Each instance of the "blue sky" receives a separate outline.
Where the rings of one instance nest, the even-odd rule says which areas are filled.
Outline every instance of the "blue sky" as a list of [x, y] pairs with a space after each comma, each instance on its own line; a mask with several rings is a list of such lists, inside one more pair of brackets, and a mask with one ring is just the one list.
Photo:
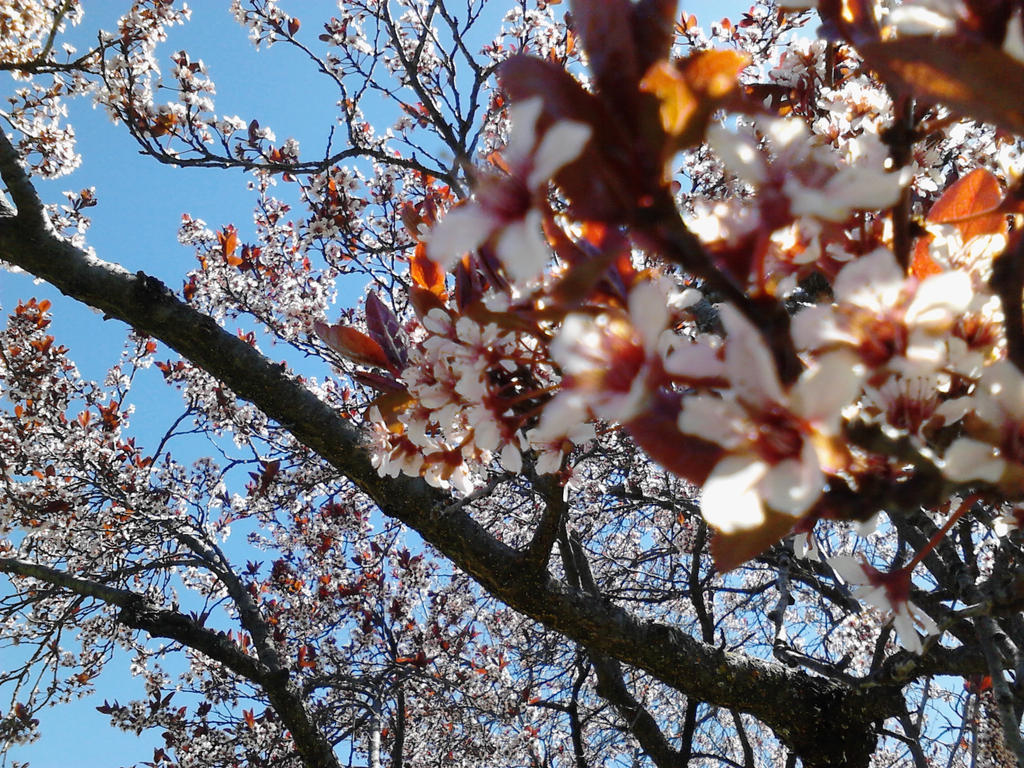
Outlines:
[[[179, 291], [184, 273], [193, 266], [193, 253], [177, 244], [176, 233], [183, 212], [205, 220], [215, 228], [234, 222], [244, 239], [251, 230], [253, 196], [247, 191], [245, 174], [205, 169], [173, 169], [141, 156], [122, 126], [113, 127], [105, 113], [82, 101], [68, 104], [84, 163], [73, 175], [38, 185], [47, 201], [61, 201], [61, 191], [95, 186], [99, 205], [89, 210], [93, 223], [88, 238], [100, 258], [117, 262], [132, 271], [143, 269]], [[321, 151], [336, 116], [337, 91], [295, 50], [279, 44], [261, 52], [254, 51], [244, 30], [232, 21], [226, 0], [194, 0], [192, 23], [171, 31], [170, 39], [157, 51], [162, 66], [170, 67], [169, 54], [185, 47], [193, 59], [203, 58], [217, 87], [216, 112], [253, 118], [273, 128], [279, 140], [293, 135], [308, 153]], [[126, 660], [115, 661], [97, 682], [98, 696], [44, 713], [41, 743], [12, 751], [7, 760], [29, 761], [34, 768], [113, 768], [151, 759], [159, 735], [140, 738], [111, 729], [107, 718], [94, 710], [105, 698], [126, 700], [142, 688], [128, 676]], [[65, 300], [47, 285], [36, 285], [25, 276], [0, 273], [0, 311], [10, 312], [18, 301], [32, 296], [53, 300], [53, 332], [88, 378], [100, 378], [120, 354], [126, 328], [117, 321], [103, 321], [84, 306]], [[133, 419], [133, 429], [143, 445], [151, 445], [180, 405], [155, 374], [141, 383], [141, 395], [154, 394]], [[280, 4], [304, 23], [298, 35], [313, 38], [338, 5], [332, 0], [295, 0]], [[96, 1], [86, 4], [86, 18], [73, 35], [84, 49], [99, 27], [112, 28], [117, 14], [128, 2]], [[686, 3], [702, 22], [711, 22], [737, 3]], [[162, 398], [169, 405], [153, 408]]]

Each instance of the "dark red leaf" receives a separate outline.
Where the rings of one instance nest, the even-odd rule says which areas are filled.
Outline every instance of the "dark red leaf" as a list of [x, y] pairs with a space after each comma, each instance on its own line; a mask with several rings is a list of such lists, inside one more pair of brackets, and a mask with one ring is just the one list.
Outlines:
[[711, 541], [710, 549], [716, 568], [724, 573], [752, 559], [790, 533], [798, 521], [793, 516], [766, 510], [766, 520], [762, 525], [755, 529], [727, 534], [716, 532]]
[[646, 71], [655, 62], [670, 56], [674, 33], [674, 27], [677, 4], [676, 0], [638, 0], [632, 7], [632, 24], [638, 68], [641, 73]]
[[422, 321], [431, 310], [436, 308], [441, 309], [445, 309], [445, 305], [438, 296], [432, 292], [413, 284], [410, 289], [409, 297], [414, 310], [418, 318]]
[[383, 393], [392, 393], [405, 391], [405, 386], [393, 378], [372, 372], [364, 371], [355, 371], [350, 376], [356, 381]]
[[583, 123], [591, 128], [592, 136], [576, 160], [561, 169], [554, 180], [570, 200], [571, 215], [579, 219], [623, 223], [631, 219], [641, 184], [635, 177], [646, 179], [649, 174], [640, 173], [631, 149], [634, 144], [624, 126], [623, 120], [611, 113], [597, 97], [587, 92], [560, 66], [549, 61], [523, 56], [515, 56], [501, 64], [499, 75], [502, 86], [515, 102], [537, 97], [542, 98], [543, 108], [538, 127], [543, 130], [552, 123], [563, 120]]
[[1024, 91], [1024, 65], [992, 45], [971, 40], [928, 37], [909, 37], [891, 41], [868, 43], [858, 48], [870, 66], [889, 82], [898, 84], [918, 98], [944, 104], [957, 113], [996, 125], [1018, 135], [1024, 135], [1024, 112], [1020, 96]]
[[367, 297], [365, 306], [367, 329], [370, 335], [382, 349], [393, 367], [400, 370], [406, 366], [407, 352], [400, 338], [400, 326], [398, 320], [388, 307], [378, 298], [375, 292], [371, 291]]
[[696, 485], [702, 485], [722, 456], [724, 450], [716, 444], [697, 437], [681, 433], [677, 426], [681, 397], [678, 393], [660, 391], [652, 396], [652, 401], [645, 412], [625, 425], [632, 438], [653, 460], [680, 477]]
[[605, 0], [601, 3], [590, 0], [573, 0], [572, 13], [576, 29], [586, 51], [591, 71], [598, 90], [606, 103], [616, 105], [629, 114], [636, 114], [638, 94], [637, 85], [644, 71], [638, 62], [633, 35], [633, 4], [628, 0]]

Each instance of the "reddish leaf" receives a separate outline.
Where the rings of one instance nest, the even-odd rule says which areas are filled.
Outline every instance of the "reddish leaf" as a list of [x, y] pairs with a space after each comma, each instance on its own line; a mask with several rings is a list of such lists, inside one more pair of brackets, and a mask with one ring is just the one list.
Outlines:
[[457, 264], [455, 274], [455, 286], [454, 293], [456, 305], [460, 311], [464, 311], [469, 306], [477, 303], [483, 295], [485, 287], [479, 271], [467, 267], [465, 258]]
[[628, 149], [633, 145], [620, 118], [612, 114], [596, 96], [586, 91], [560, 66], [544, 60], [523, 56], [515, 56], [503, 62], [499, 70], [501, 85], [516, 102], [536, 97], [542, 98], [543, 108], [539, 127], [544, 130], [547, 125], [564, 119], [589, 125], [593, 133], [577, 159], [560, 170], [555, 181], [571, 202], [571, 215], [579, 219], [622, 223], [629, 220], [640, 193], [636, 189], [637, 163]]
[[319, 321], [314, 324], [314, 331], [327, 345], [340, 354], [355, 362], [375, 367], [389, 368], [390, 364], [389, 358], [378, 342], [352, 327], [337, 325], [328, 325]]
[[400, 326], [398, 320], [388, 307], [378, 298], [375, 292], [371, 291], [367, 297], [365, 306], [367, 329], [370, 335], [377, 343], [386, 355], [387, 359], [394, 368], [400, 370], [406, 366], [407, 354], [404, 345], [400, 339]]
[[417, 286], [413, 285], [410, 290], [410, 300], [418, 318], [422, 321], [429, 311], [436, 308], [444, 310], [445, 306], [438, 295]]
[[401, 209], [401, 218], [403, 223], [411, 237], [416, 238], [421, 237], [420, 227], [427, 223], [416, 206], [410, 203], [405, 203]]
[[674, 32], [674, 25], [677, 2], [673, 0], [638, 0], [632, 7], [632, 24], [638, 68], [640, 72], [646, 71], [653, 63], [670, 55]]
[[405, 391], [405, 385], [392, 378], [372, 372], [364, 371], [355, 371], [350, 375], [354, 380], [383, 393], [392, 393]]
[[990, 675], [974, 675], [964, 679], [964, 689], [971, 693], [976, 694], [990, 690], [992, 686], [992, 679]]
[[410, 260], [410, 275], [415, 285], [430, 292], [440, 298], [445, 297], [445, 274], [436, 263], [427, 256], [425, 243], [417, 243], [413, 256]]
[[[952, 224], [959, 230], [961, 238], [964, 242], [976, 236], [1005, 233], [1007, 228], [1005, 212], [1013, 207], [1008, 198], [1004, 200], [999, 182], [991, 172], [978, 168], [964, 176], [951, 185], [933, 205], [926, 216], [929, 223]], [[930, 234], [917, 239], [910, 268], [910, 274], [920, 279], [942, 272], [944, 268], [930, 257], [929, 249], [933, 238]]]
[[997, 46], [1003, 45], [1005, 38], [1008, 33], [1008, 24], [1011, 18], [1017, 11], [1019, 4], [1013, 0], [964, 0], [963, 7], [965, 12], [964, 25], [976, 31], [985, 39]]
[[428, 659], [423, 651], [418, 651], [412, 656], [405, 656], [395, 658], [395, 664], [408, 664], [419, 667], [425, 667], [428, 663]]
[[572, 14], [576, 29], [587, 53], [590, 67], [599, 92], [606, 103], [618, 105], [629, 114], [635, 114], [637, 107], [637, 85], [643, 73], [638, 61], [633, 34], [633, 4], [628, 0], [605, 0], [599, 3], [588, 0], [575, 0], [572, 4]]
[[982, 168], [977, 168], [951, 185], [935, 203], [931, 208], [927, 216], [928, 222], [956, 224], [964, 241], [976, 236], [1006, 232], [1006, 220], [1003, 214], [998, 212], [1003, 195], [999, 182], [991, 172]]
[[289, 19], [287, 27], [289, 36], [293, 37], [299, 30], [301, 23], [299, 19], [293, 17]]
[[880, 73], [885, 80], [901, 85], [915, 96], [928, 101], [942, 103], [963, 115], [994, 124], [1016, 134], [1024, 134], [1024, 112], [1021, 108], [1020, 94], [1024, 92], [1024, 65], [994, 46], [970, 40], [929, 37], [909, 37], [891, 41], [867, 43], [858, 49], [869, 65]]
[[718, 570], [725, 573], [752, 559], [788, 534], [798, 522], [793, 516], [766, 510], [766, 520], [761, 526], [755, 529], [729, 534], [718, 532], [713, 536], [710, 547], [713, 559]]
[[314, 669], [316, 666], [316, 662], [312, 657], [312, 650], [310, 646], [304, 645], [298, 649], [298, 665], [300, 669]]
[[[229, 264], [232, 264], [232, 258], [238, 244], [238, 240], [237, 233], [234, 227], [229, 225], [217, 234], [218, 243], [224, 258]], [[235, 259], [234, 265], [241, 263], [241, 259]]]

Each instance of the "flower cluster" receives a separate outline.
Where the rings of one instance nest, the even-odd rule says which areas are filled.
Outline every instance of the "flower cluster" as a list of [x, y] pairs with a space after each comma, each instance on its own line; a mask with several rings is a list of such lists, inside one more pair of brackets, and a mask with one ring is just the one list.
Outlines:
[[410, 347], [407, 365], [400, 378], [410, 401], [398, 410], [390, 422], [382, 416], [380, 405], [371, 409], [371, 419], [375, 427], [378, 469], [384, 474], [424, 475], [428, 482], [443, 487], [453, 487], [466, 494], [471, 491], [481, 470], [496, 457], [506, 471], [516, 473], [522, 470], [522, 451], [528, 444], [523, 427], [529, 416], [531, 401], [554, 381], [553, 371], [537, 365], [537, 342], [530, 335], [503, 330], [493, 322], [482, 325], [465, 315], [455, 320], [445, 311], [435, 307], [423, 319], [424, 338]]
[[[660, 135], [647, 123], [614, 117], [599, 104], [621, 82], [596, 66], [596, 95], [536, 65], [512, 61], [504, 77], [513, 95], [506, 146], [475, 179], [472, 198], [416, 218], [413, 237], [421, 240], [411, 271], [418, 316], [407, 324], [408, 353], [399, 366], [378, 354], [376, 367], [392, 366], [391, 384], [371, 409], [379, 471], [423, 475], [433, 484], [469, 493], [495, 456], [504, 471], [520, 471], [522, 452], [532, 452], [537, 471], [571, 473], [570, 452], [618, 426], [662, 466], [700, 487], [703, 519], [745, 554], [719, 555], [723, 565], [734, 565], [788, 532], [827, 517], [862, 519], [898, 501], [918, 482], [929, 484], [930, 504], [941, 505], [961, 486], [982, 483], [1016, 499], [1024, 487], [1024, 452], [1020, 448], [1024, 383], [1005, 324], [1005, 299], [992, 280], [1002, 253], [1014, 245], [1005, 214], [1018, 211], [1007, 192], [1019, 160], [1005, 143], [995, 168], [954, 166], [961, 179], [942, 189], [928, 152], [967, 141], [940, 106], [928, 113], [935, 138], [917, 148], [888, 121], [896, 106], [880, 84], [858, 69], [863, 61], [852, 50], [799, 41], [788, 47], [764, 81], [746, 85], [746, 98], [727, 103], [739, 115], [717, 123], [711, 113], [740, 82], [733, 58], [698, 52], [670, 68], [654, 63], [639, 88], [657, 94]], [[852, 22], [891, 41], [922, 34], [961, 34], [965, 17], [936, 25], [943, 8], [907, 6], [878, 19], [857, 16]], [[687, 232], [680, 236], [658, 191], [666, 173], [657, 144], [686, 149], [695, 193], [679, 196]], [[629, 161], [605, 154], [602, 138], [640, 135]], [[903, 598], [895, 598], [898, 631], [908, 647], [918, 648]], [[598, 179], [591, 198], [580, 197], [584, 172]], [[876, 583], [874, 570], [859, 578], [845, 567], [847, 583]], [[423, 278], [429, 270], [454, 273], [454, 291], [443, 277]], [[905, 218], [913, 209], [921, 225], [910, 229]], [[859, 492], [871, 509], [850, 503]], [[550, 75], [549, 93], [536, 85]]]

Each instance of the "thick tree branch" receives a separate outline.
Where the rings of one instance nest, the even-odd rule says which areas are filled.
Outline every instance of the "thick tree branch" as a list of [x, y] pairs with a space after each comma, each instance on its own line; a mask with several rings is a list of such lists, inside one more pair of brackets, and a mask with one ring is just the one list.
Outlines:
[[1013, 696], [1003, 670], [1005, 664], [997, 650], [995, 641], [996, 627], [995, 621], [990, 616], [981, 616], [976, 619], [976, 626], [980, 647], [985, 656], [992, 681], [993, 691], [1007, 748], [1015, 755], [1019, 766], [1024, 766], [1024, 740], [1021, 735], [1018, 716], [1014, 709]]

